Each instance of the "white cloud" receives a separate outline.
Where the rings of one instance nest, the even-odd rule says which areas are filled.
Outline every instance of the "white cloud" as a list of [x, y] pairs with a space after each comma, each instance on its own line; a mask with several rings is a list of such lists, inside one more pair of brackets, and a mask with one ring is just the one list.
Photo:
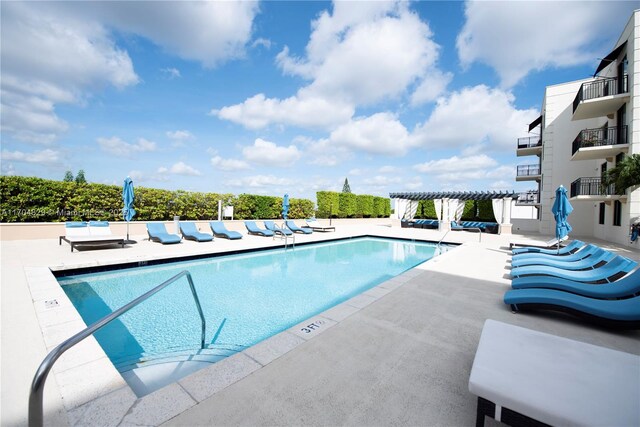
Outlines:
[[258, 3], [250, 1], [234, 2], [209, 1], [189, 2], [172, 2], [166, 1], [154, 2], [152, 8], [145, 2], [109, 2], [71, 5], [78, 14], [91, 17], [98, 17], [107, 24], [125, 32], [137, 34], [150, 40], [167, 51], [184, 59], [197, 61], [208, 67], [213, 67], [230, 59], [243, 57], [245, 46], [251, 38], [253, 20], [258, 11]]
[[243, 160], [235, 159], [224, 159], [218, 155], [214, 155], [210, 160], [211, 163], [214, 168], [224, 171], [230, 171], [245, 170], [250, 168], [249, 164]]
[[343, 146], [376, 154], [391, 155], [404, 155], [411, 145], [411, 141], [407, 129], [400, 123], [395, 115], [385, 112], [383, 113], [377, 113], [371, 116], [362, 118], [357, 118], [339, 127], [330, 134], [330, 140], [332, 144], [339, 146]]
[[137, 83], [138, 79], [128, 54], [116, 47], [104, 28], [93, 20], [88, 21], [56, 9], [57, 3], [3, 2], [1, 18], [2, 48], [1, 52], [2, 74], [2, 129], [18, 139], [29, 142], [50, 143], [69, 126], [55, 114], [55, 105], [61, 103], [82, 103], [85, 92], [110, 85], [120, 88]]
[[363, 174], [365, 172], [361, 169], [357, 168], [353, 169], [351, 169], [348, 173], [348, 175], [359, 176]]
[[195, 136], [190, 132], [186, 130], [178, 130], [174, 131], [168, 131], [164, 134], [172, 141], [172, 146], [176, 147], [180, 147], [184, 146], [187, 141], [195, 139]]
[[156, 143], [140, 137], [137, 142], [133, 144], [127, 142], [115, 136], [110, 138], [98, 138], [97, 141], [103, 151], [107, 152], [116, 156], [123, 157], [129, 157], [137, 153], [156, 151]]
[[158, 169], [158, 173], [170, 173], [175, 175], [194, 176], [202, 176], [201, 172], [189, 165], [181, 161], [179, 161], [171, 166], [169, 169], [162, 167]]
[[142, 171], [136, 170], [131, 170], [128, 174], [128, 175], [132, 180], [134, 183], [137, 182], [143, 182], [147, 180], [145, 175]]
[[418, 15], [410, 11], [407, 2], [334, 2], [332, 14], [325, 10], [312, 24], [313, 30], [306, 48], [305, 57], [294, 57], [286, 45], [277, 56], [276, 62], [285, 74], [300, 76], [310, 81], [308, 85], [299, 89], [296, 94], [287, 98], [268, 98], [263, 94], [257, 94], [241, 103], [212, 110], [211, 114], [221, 119], [233, 121], [251, 129], [259, 129], [272, 124], [293, 125], [303, 127], [331, 129], [348, 121], [354, 115], [357, 105], [369, 105], [385, 100], [403, 96], [419, 82], [432, 82], [431, 88], [420, 86], [420, 91], [414, 95], [416, 102], [423, 102], [438, 95], [448, 82], [450, 76], [438, 70], [436, 64], [440, 48], [432, 39], [432, 34], [427, 24], [421, 21]]
[[252, 43], [251, 47], [254, 48], [259, 47], [263, 47], [268, 50], [270, 49], [272, 44], [271, 40], [264, 38], [258, 38]]
[[[188, 2], [152, 2], [122, 2], [3, 2], [1, 18], [2, 109], [1, 122], [2, 130], [22, 141], [49, 144], [67, 130], [68, 124], [55, 114], [56, 104], [67, 103], [82, 103], [93, 93], [109, 85], [121, 89], [139, 82], [127, 52], [117, 47], [112, 34], [113, 29], [142, 36], [169, 52], [186, 59], [199, 61], [207, 67], [212, 67], [227, 60], [243, 56], [246, 43], [250, 40], [253, 20], [258, 10], [258, 2], [220, 2], [216, 1]], [[167, 67], [168, 76], [178, 76], [179, 70]]]
[[2, 150], [1, 155], [2, 162], [9, 161], [24, 162], [28, 163], [45, 164], [54, 164], [59, 162], [60, 158], [60, 153], [57, 151], [49, 149], [27, 153], [20, 151], [16, 151]]
[[441, 72], [437, 70], [434, 70], [422, 80], [411, 95], [411, 106], [419, 106], [428, 102], [434, 101], [445, 92], [446, 88], [453, 78], [453, 74], [449, 72]]
[[508, 185], [504, 183], [514, 182], [515, 176], [515, 166], [511, 165], [501, 165], [494, 159], [484, 154], [471, 156], [453, 156], [449, 158], [434, 160], [419, 164], [414, 165], [412, 168], [418, 172], [429, 176], [430, 181], [435, 180], [439, 183], [438, 188], [443, 190], [442, 186], [447, 186], [446, 190], [455, 189], [464, 190], [468, 188], [470, 183], [482, 183], [486, 188], [497, 189], [507, 189], [512, 187], [512, 184]]
[[327, 138], [323, 138], [315, 141], [305, 141], [306, 151], [305, 155], [310, 159], [308, 163], [322, 166], [331, 167], [351, 158], [352, 156], [351, 152], [344, 146], [337, 146], [328, 139]]
[[163, 74], [164, 74], [170, 79], [178, 78], [182, 77], [180, 72], [177, 68], [169, 67], [168, 68], [164, 68], [160, 70]]
[[322, 97], [312, 96], [308, 91], [302, 90], [297, 95], [285, 99], [271, 98], [266, 98], [264, 94], [257, 94], [242, 103], [211, 110], [210, 114], [222, 119], [231, 121], [242, 125], [250, 129], [261, 129], [273, 123], [277, 123], [307, 128], [331, 128], [348, 120], [354, 114], [354, 107], [346, 103], [336, 102]]
[[249, 162], [279, 167], [286, 167], [291, 166], [300, 158], [301, 154], [297, 147], [294, 144], [287, 147], [279, 146], [272, 142], [266, 141], [260, 138], [257, 138], [252, 146], [243, 147], [242, 151], [244, 158]]
[[532, 71], [553, 67], [566, 67], [585, 64], [597, 64], [596, 59], [608, 53], [633, 9], [637, 8], [637, 2], [575, 2], [530, 1], [504, 2], [472, 1], [465, 4], [466, 21], [457, 39], [458, 54], [462, 64], [466, 66], [477, 61], [493, 67], [501, 78], [503, 87], [511, 87]]
[[422, 124], [416, 127], [412, 134], [412, 143], [435, 148], [449, 148], [463, 146], [467, 147], [482, 144], [491, 149], [512, 149], [518, 137], [527, 133], [527, 126], [540, 112], [536, 109], [518, 110], [514, 104], [515, 97], [509, 92], [481, 85], [465, 88], [458, 92], [451, 93], [448, 97], [439, 99], [435, 108], [429, 118]]
[[285, 178], [279, 178], [272, 175], [258, 175], [254, 176], [250, 176], [239, 179], [227, 180], [225, 184], [236, 187], [243, 187], [260, 188], [276, 186], [288, 186], [292, 184], [292, 180]]

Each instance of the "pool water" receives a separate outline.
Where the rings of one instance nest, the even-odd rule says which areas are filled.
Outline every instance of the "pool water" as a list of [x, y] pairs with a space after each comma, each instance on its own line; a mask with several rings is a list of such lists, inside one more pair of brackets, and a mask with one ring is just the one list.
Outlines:
[[[276, 249], [165, 264], [58, 278], [60, 284], [88, 326], [89, 325], [182, 271], [187, 270], [191, 273], [206, 320], [205, 344], [209, 353], [224, 357], [236, 353], [377, 285], [433, 257], [436, 250], [436, 244], [376, 238], [359, 238], [296, 247], [292, 250]], [[95, 337], [116, 367], [122, 371], [174, 354], [197, 353], [200, 348], [201, 322], [186, 278], [182, 278], [123, 315], [96, 333]]]

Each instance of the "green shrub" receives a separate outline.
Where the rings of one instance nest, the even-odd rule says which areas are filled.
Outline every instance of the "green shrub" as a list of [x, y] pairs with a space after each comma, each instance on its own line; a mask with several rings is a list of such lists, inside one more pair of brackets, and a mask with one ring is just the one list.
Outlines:
[[290, 206], [288, 216], [288, 218], [293, 219], [301, 219], [310, 218], [315, 216], [314, 208], [314, 204], [311, 200], [305, 199], [295, 199], [291, 198], [290, 201]]
[[339, 217], [344, 218], [352, 218], [356, 216], [357, 206], [357, 196], [352, 193], [339, 193], [339, 209], [338, 213]]
[[465, 203], [464, 209], [461, 218], [461, 220], [467, 221], [471, 221], [476, 219], [476, 204], [474, 200], [466, 200]]
[[[113, 221], [122, 220], [122, 187], [114, 185], [92, 184], [93, 183], [78, 185], [74, 182], [55, 181], [32, 177], [0, 176], [0, 222], [52, 222], [74, 220], [104, 220]], [[207, 220], [217, 218], [218, 210], [218, 201], [222, 200], [222, 206], [234, 206], [234, 217], [241, 219], [266, 219], [279, 218], [281, 213], [282, 197], [277, 197], [242, 194], [237, 198], [230, 194], [223, 194], [165, 190], [141, 187], [135, 187], [134, 207], [136, 211], [135, 220], [146, 221], [171, 220], [176, 215], [185, 220]], [[313, 201], [306, 199], [290, 199], [290, 218], [303, 218], [313, 216]]]
[[373, 210], [372, 217], [376, 217], [380, 218], [383, 217], [388, 216], [389, 209], [389, 199], [387, 198], [377, 196], [373, 196]]
[[496, 220], [493, 211], [492, 200], [479, 200], [476, 202], [477, 210], [477, 221], [493, 222], [497, 221]]
[[340, 193], [327, 191], [319, 191], [316, 193], [317, 201], [317, 212], [316, 214], [318, 218], [324, 218], [335, 217], [339, 214], [340, 197]]
[[373, 213], [373, 196], [369, 195], [357, 195], [357, 211], [356, 216], [363, 218], [368, 218], [372, 217]]

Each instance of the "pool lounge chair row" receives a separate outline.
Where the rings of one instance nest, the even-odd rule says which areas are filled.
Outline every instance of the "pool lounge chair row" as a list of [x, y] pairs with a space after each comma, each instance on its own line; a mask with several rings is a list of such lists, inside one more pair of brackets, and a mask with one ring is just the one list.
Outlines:
[[[147, 230], [149, 239], [163, 244], [172, 244], [181, 242], [182, 238], [199, 242], [207, 242], [212, 241], [214, 237], [218, 237], [233, 240], [242, 239], [242, 234], [236, 231], [227, 230], [222, 221], [211, 221], [209, 224], [212, 234], [201, 232], [194, 222], [179, 222], [181, 236], [175, 234], [169, 233], [163, 223], [147, 223]], [[287, 220], [284, 227], [278, 227], [274, 221], [264, 221], [265, 228], [260, 228], [255, 221], [244, 221], [248, 234], [269, 237], [276, 235], [291, 235], [294, 233], [311, 234], [314, 230], [310, 226], [301, 228], [296, 225], [294, 221]]]
[[504, 303], [510, 305], [514, 312], [528, 310], [548, 310], [565, 312], [607, 326], [640, 329], [640, 268], [637, 262], [613, 253], [595, 245], [589, 245], [578, 241], [569, 245], [577, 248], [574, 253], [569, 252], [562, 254], [517, 254], [512, 257], [512, 290], [507, 291], [504, 296]]

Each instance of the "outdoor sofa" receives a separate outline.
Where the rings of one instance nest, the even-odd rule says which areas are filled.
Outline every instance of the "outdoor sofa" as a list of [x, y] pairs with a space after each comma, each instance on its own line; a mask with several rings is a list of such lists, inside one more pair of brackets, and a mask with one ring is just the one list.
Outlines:
[[69, 243], [71, 247], [71, 253], [76, 248], [80, 246], [97, 246], [119, 244], [124, 248], [125, 242], [125, 238], [121, 236], [114, 236], [111, 232], [108, 221], [92, 221], [88, 222], [69, 222], [65, 223], [65, 235], [59, 237], [59, 245], [61, 245], [63, 240]]

